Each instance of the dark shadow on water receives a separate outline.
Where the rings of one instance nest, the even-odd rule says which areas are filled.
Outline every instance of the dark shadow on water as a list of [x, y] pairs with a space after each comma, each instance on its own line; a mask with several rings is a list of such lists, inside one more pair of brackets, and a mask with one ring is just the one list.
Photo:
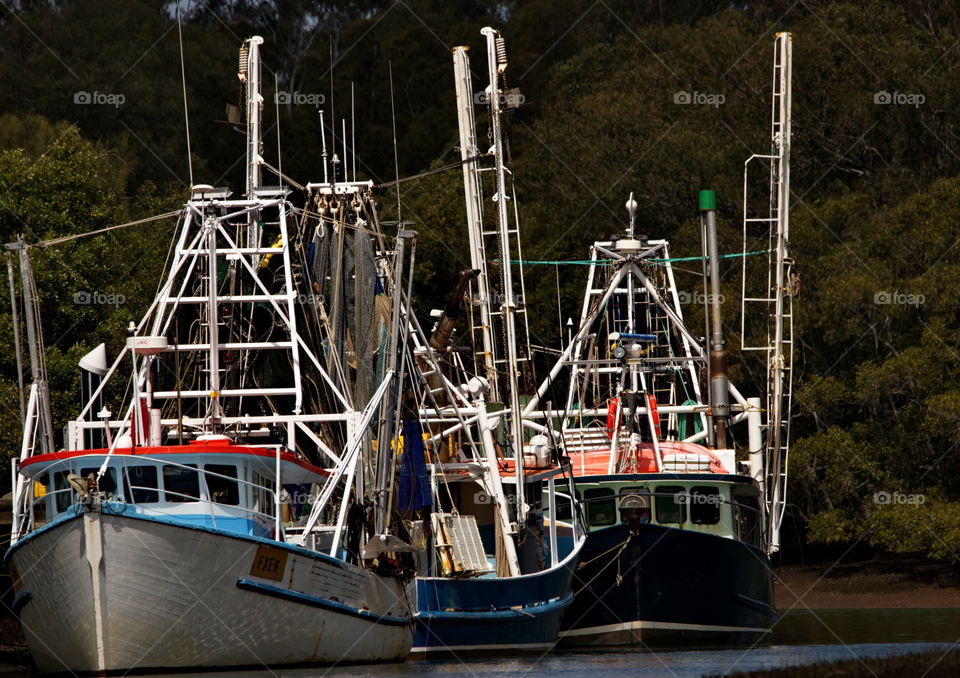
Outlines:
[[[614, 648], [592, 651], [579, 650], [487, 658], [449, 659], [388, 664], [247, 671], [220, 671], [200, 673], [146, 674], [153, 677], [198, 675], [208, 678], [341, 678], [356, 676], [389, 677], [437, 676], [459, 678], [541, 676], [553, 678], [620, 678], [624, 676], [694, 678], [734, 671], [749, 671], [807, 664], [817, 662], [886, 657], [948, 647], [960, 639], [960, 609], [844, 610], [792, 610], [782, 615], [768, 641], [753, 646], [733, 647], [684, 646], [629, 649]], [[23, 678], [36, 675], [28, 671], [0, 667], [0, 678]]]

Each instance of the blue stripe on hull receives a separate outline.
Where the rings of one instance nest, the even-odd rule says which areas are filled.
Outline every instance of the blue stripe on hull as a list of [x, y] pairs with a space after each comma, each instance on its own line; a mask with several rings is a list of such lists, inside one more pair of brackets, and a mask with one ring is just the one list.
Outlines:
[[472, 611], [483, 611], [539, 604], [562, 596], [570, 591], [576, 557], [549, 570], [515, 577], [491, 577], [468, 579], [451, 579], [435, 577], [417, 578], [418, 604], [420, 610], [429, 611], [459, 610]]
[[275, 586], [240, 577], [237, 581], [237, 588], [262, 594], [296, 603], [325, 609], [375, 623], [391, 625], [407, 626], [412, 622], [412, 618], [378, 615], [327, 599], [317, 597], [293, 590]]
[[557, 640], [564, 611], [573, 600], [573, 593], [568, 593], [560, 599], [539, 605], [534, 605], [516, 609], [468, 612], [422, 611], [417, 614], [416, 633], [412, 653], [432, 654], [448, 652], [485, 652], [505, 649], [536, 650], [551, 647]]
[[574, 582], [575, 600], [565, 613], [562, 634], [565, 644], [626, 644], [684, 641], [699, 639], [720, 642], [752, 642], [769, 630], [774, 620], [772, 573], [766, 556], [759, 550], [738, 541], [708, 534], [642, 523], [637, 534], [631, 536], [627, 526], [622, 524], [589, 533], [583, 550], [582, 563]]

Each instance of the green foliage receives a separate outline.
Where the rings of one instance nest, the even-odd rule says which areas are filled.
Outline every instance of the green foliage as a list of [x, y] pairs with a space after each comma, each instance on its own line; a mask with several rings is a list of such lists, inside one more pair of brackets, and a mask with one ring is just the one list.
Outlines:
[[[122, 153], [115, 148], [100, 148], [83, 139], [75, 127], [49, 123], [35, 116], [16, 121], [6, 128], [5, 144], [11, 148], [0, 153], [0, 233], [6, 242], [15, 241], [22, 233], [31, 247], [28, 251], [39, 296], [54, 419], [61, 422], [75, 415], [79, 397], [79, 358], [103, 341], [114, 356], [125, 339], [126, 325], [139, 317], [154, 295], [173, 231], [174, 219], [133, 227], [46, 247], [42, 242], [55, 238], [93, 231], [176, 208], [185, 196], [174, 187], [166, 187], [166, 195], [149, 181], [131, 198], [126, 197], [126, 164], [117, 161]], [[0, 315], [0, 391], [4, 408], [0, 414], [0, 425], [6, 454], [19, 453], [17, 381], [12, 318], [7, 294]], [[38, 138], [49, 140], [42, 153], [29, 155], [22, 149]], [[17, 131], [28, 136], [17, 140]]]
[[[409, 2], [303, 0], [296, 2], [215, 2], [193, 5], [182, 19], [194, 181], [240, 188], [244, 139], [225, 121], [224, 105], [240, 103], [235, 60], [240, 38], [264, 35], [265, 158], [277, 165], [277, 112], [284, 173], [303, 183], [323, 177], [318, 108], [324, 108], [328, 152], [342, 154], [341, 121], [356, 118], [357, 176], [383, 183], [394, 178], [394, 121], [402, 177], [459, 160], [450, 46], [470, 45], [476, 92], [485, 87], [483, 25], [503, 27], [510, 61], [506, 76], [527, 98], [505, 124], [527, 259], [584, 259], [590, 243], [626, 227], [625, 199], [632, 190], [639, 202], [638, 231], [672, 241], [673, 257], [700, 254], [695, 191], [710, 187], [719, 195], [719, 244], [726, 253], [740, 250], [743, 160], [769, 151], [770, 46], [773, 30], [790, 30], [794, 36], [791, 246], [804, 285], [796, 310], [796, 408], [789, 502], [815, 541], [866, 541], [876, 547], [946, 557], [958, 550], [960, 423], [960, 240], [960, 147], [955, 111], [960, 104], [959, 12], [953, 6], [880, 0], [811, 3], [635, 2], [628, 0]], [[175, 209], [185, 197], [188, 172], [176, 24], [169, 3], [70, 0], [21, 3], [0, 17], [0, 227], [6, 243], [22, 234], [33, 244]], [[160, 274], [173, 226], [172, 219], [30, 251], [40, 293], [55, 414], [60, 421], [76, 408], [76, 359], [103, 340], [115, 355], [127, 324], [146, 308]], [[444, 306], [460, 271], [469, 267], [460, 169], [401, 184], [402, 214], [418, 232], [416, 286], [419, 310]], [[558, 345], [566, 318], [578, 315], [586, 269], [540, 266], [526, 270], [526, 300], [535, 344]], [[0, 305], [0, 429], [7, 453], [15, 453], [17, 406], [12, 324], [6, 295]], [[739, 344], [739, 262], [722, 266], [729, 347]], [[732, 352], [731, 371], [746, 395], [763, 391], [762, 367]], [[689, 292], [702, 286], [696, 264], [677, 267], [678, 285]], [[76, 100], [79, 92], [124, 95], [121, 105], [89, 105]], [[124, 295], [122, 304], [74, 304], [80, 292]], [[874, 497], [881, 492], [925, 496], [924, 503], [879, 505]], [[924, 95], [921, 105], [877, 104], [881, 92]], [[716, 106], [677, 103], [683, 92], [724, 97]], [[324, 98], [323, 104], [277, 103], [277, 91]], [[397, 218], [394, 189], [382, 192], [382, 217]], [[759, 170], [747, 193], [761, 203], [766, 179]], [[487, 120], [477, 108], [481, 147], [487, 138]], [[688, 321], [702, 327], [699, 307], [689, 309]], [[765, 239], [749, 234], [752, 250], [765, 248]]]

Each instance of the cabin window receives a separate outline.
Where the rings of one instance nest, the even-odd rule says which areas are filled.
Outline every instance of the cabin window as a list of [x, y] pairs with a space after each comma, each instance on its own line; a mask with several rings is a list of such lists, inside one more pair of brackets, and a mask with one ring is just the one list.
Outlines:
[[760, 547], [762, 534], [760, 520], [760, 509], [755, 489], [749, 488], [754, 492], [739, 492], [734, 489], [733, 506], [734, 522], [736, 526], [739, 539], [745, 542]]
[[57, 513], [62, 512], [67, 510], [73, 502], [74, 495], [67, 479], [71, 472], [70, 469], [54, 472], [53, 483], [55, 494], [55, 507]]
[[157, 467], [150, 465], [137, 465], [125, 467], [124, 494], [128, 502], [140, 504], [145, 503], [155, 503], [159, 501]]
[[164, 500], [171, 502], [188, 502], [200, 499], [199, 482], [199, 476], [195, 465], [179, 466], [163, 465]]
[[616, 510], [614, 496], [614, 490], [609, 488], [593, 488], [584, 490], [584, 503], [586, 504], [588, 521], [591, 527], [613, 525], [616, 521]]
[[656, 519], [659, 524], [682, 524], [686, 519], [686, 500], [685, 489], [680, 486], [659, 486], [655, 488], [656, 496]]
[[204, 466], [208, 495], [209, 499], [213, 502], [230, 505], [239, 505], [239, 490], [237, 481], [229, 478], [237, 479], [237, 473], [236, 467], [231, 465], [208, 464]]
[[572, 503], [567, 495], [558, 492], [556, 496], [555, 502], [556, 516], [551, 518], [558, 521], [565, 520], [571, 520], [573, 517], [573, 512]]
[[[112, 468], [108, 468], [103, 476], [98, 480], [98, 487], [99, 491], [104, 493], [109, 499], [115, 498], [117, 490], [116, 475], [116, 471]], [[98, 466], [92, 467], [81, 468], [79, 475], [85, 481], [91, 475], [97, 477], [101, 468]]]
[[695, 486], [690, 489], [689, 501], [690, 507], [690, 519], [693, 524], [700, 525], [711, 525], [719, 523], [720, 517], [720, 507], [722, 499], [718, 488], [707, 486]]
[[275, 516], [275, 508], [272, 491], [273, 487], [273, 480], [254, 471], [252, 474], [252, 482], [256, 486], [252, 488], [254, 497], [254, 511], [264, 514], [271, 517]]

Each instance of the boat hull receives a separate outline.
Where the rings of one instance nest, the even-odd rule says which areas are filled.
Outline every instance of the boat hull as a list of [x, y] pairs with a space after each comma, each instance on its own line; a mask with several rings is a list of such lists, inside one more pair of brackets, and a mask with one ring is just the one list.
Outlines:
[[557, 642], [564, 613], [573, 600], [572, 586], [583, 543], [581, 539], [563, 561], [544, 571], [516, 577], [491, 577], [471, 579], [418, 578], [416, 583], [418, 608], [415, 640], [412, 652], [414, 656], [434, 656], [446, 654], [480, 654], [505, 650], [520, 651], [542, 651], [553, 647]]
[[79, 672], [245, 666], [273, 666], [294, 664], [402, 660], [408, 653], [413, 636], [401, 582], [371, 573], [358, 567], [302, 549], [254, 537], [246, 537], [131, 515], [115, 515], [106, 511], [82, 511], [37, 532], [13, 546], [7, 557], [15, 575], [17, 605], [27, 642], [41, 672]]
[[643, 523], [634, 534], [626, 523], [594, 531], [588, 535], [574, 585], [575, 597], [564, 616], [561, 642], [565, 645], [639, 645], [699, 642], [723, 644], [756, 642], [767, 634], [775, 621], [772, 574], [767, 557], [758, 549], [736, 540], [698, 532]]
[[567, 593], [564, 597], [541, 605], [486, 612], [475, 611], [419, 612], [412, 655], [416, 657], [434, 656], [455, 653], [459, 655], [479, 654], [504, 650], [519, 651], [546, 651], [556, 644], [564, 611], [573, 599], [572, 593]]

